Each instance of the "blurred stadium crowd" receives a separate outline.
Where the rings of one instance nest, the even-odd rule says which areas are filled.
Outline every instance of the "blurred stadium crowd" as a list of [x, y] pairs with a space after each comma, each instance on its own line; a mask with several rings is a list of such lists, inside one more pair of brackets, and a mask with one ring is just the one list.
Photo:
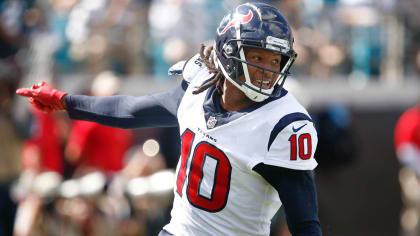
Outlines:
[[[178, 157], [179, 143], [177, 129], [152, 129], [123, 131], [83, 122], [72, 122], [63, 114], [46, 114], [31, 110], [23, 100], [15, 97], [16, 87], [27, 87], [43, 79], [66, 91], [101, 96], [117, 94], [130, 77], [159, 85], [173, 79], [166, 74], [169, 66], [198, 52], [200, 43], [211, 44], [219, 20], [229, 9], [245, 1], [229, 0], [0, 0], [0, 184], [1, 189], [0, 204], [5, 211], [0, 217], [0, 235], [10, 235], [14, 224], [18, 235], [155, 235], [167, 220], [170, 191], [164, 184], [154, 182], [153, 174], [159, 174], [171, 183], [171, 173], [163, 170], [174, 170]], [[298, 56], [292, 75], [298, 81], [326, 82], [341, 80], [359, 86], [373, 81], [393, 85], [419, 79], [420, 67], [420, 2], [416, 0], [271, 0], [266, 2], [277, 6], [284, 14], [293, 28]], [[338, 107], [329, 111], [338, 116], [338, 127], [348, 125], [346, 111]], [[85, 192], [82, 184], [87, 182], [93, 184]], [[156, 190], [148, 185], [163, 187]], [[52, 198], [52, 191], [60, 196]]]

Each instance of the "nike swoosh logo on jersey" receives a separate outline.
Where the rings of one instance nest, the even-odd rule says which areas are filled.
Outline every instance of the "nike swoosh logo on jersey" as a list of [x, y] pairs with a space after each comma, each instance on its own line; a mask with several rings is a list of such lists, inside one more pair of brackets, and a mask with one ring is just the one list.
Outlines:
[[293, 132], [297, 132], [305, 126], [308, 124], [305, 124], [296, 129], [293, 127], [292, 128]]

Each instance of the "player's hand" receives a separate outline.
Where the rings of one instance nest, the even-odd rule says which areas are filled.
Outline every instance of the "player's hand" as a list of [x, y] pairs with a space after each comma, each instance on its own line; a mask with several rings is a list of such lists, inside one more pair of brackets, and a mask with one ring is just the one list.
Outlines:
[[63, 110], [66, 108], [65, 105], [64, 97], [67, 93], [53, 88], [43, 81], [34, 85], [30, 88], [21, 88], [16, 90], [16, 94], [27, 97], [29, 98], [29, 102], [35, 107], [45, 112], [49, 112], [57, 110]]

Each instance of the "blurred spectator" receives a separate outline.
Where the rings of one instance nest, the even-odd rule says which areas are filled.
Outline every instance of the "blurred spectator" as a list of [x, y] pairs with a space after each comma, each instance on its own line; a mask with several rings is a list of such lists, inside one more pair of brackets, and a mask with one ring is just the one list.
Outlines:
[[22, 150], [22, 168], [25, 170], [30, 170], [36, 172], [53, 171], [62, 174], [64, 170], [63, 155], [63, 146], [67, 138], [68, 133], [67, 120], [60, 114], [48, 114], [38, 110], [32, 109], [32, 112], [34, 121], [32, 127], [32, 136], [23, 143]]
[[403, 113], [399, 119], [396, 125], [395, 130], [395, 137], [394, 137], [396, 152], [400, 162], [405, 166], [410, 167], [420, 177], [420, 106], [416, 105]]
[[[77, 164], [79, 170], [83, 173], [92, 169], [102, 171], [108, 174], [121, 170], [123, 167], [123, 159], [127, 151], [133, 143], [133, 135], [132, 131], [115, 128], [101, 125], [97, 123], [85, 121], [74, 121], [70, 134], [66, 149], [66, 153], [71, 163]], [[98, 75], [92, 83], [91, 92], [92, 96], [109, 96], [119, 93], [119, 78], [115, 76], [112, 72], [107, 71]]]
[[396, 152], [398, 158], [402, 166], [399, 173], [399, 179], [402, 191], [402, 195], [404, 206], [401, 215], [400, 221], [402, 233], [403, 236], [414, 236], [420, 234], [420, 226], [419, 222], [420, 212], [420, 134], [420, 106], [416, 105], [403, 113], [399, 119], [395, 127], [394, 139]]
[[73, 124], [67, 147], [67, 154], [71, 163], [77, 164], [78, 168], [85, 169], [97, 169], [104, 172], [109, 173], [115, 172], [121, 170], [123, 166], [123, 158], [126, 152], [132, 143], [132, 135], [130, 131], [99, 125], [93, 122], [81, 121], [75, 121]]

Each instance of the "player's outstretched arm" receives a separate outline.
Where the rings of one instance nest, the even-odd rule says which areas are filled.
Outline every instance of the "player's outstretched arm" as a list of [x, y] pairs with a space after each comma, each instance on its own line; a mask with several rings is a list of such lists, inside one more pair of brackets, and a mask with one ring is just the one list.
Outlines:
[[76, 95], [69, 95], [65, 97], [68, 115], [73, 119], [93, 121], [104, 125], [128, 129], [152, 127], [173, 127], [178, 125], [177, 116], [178, 107], [188, 85], [183, 81], [171, 90], [161, 93], [148, 95], [139, 97], [120, 95], [99, 98], [90, 96]]
[[96, 122], [104, 125], [122, 128], [166, 127], [178, 125], [176, 114], [178, 107], [188, 85], [184, 80], [178, 86], [166, 92], [139, 97], [127, 96], [122, 95], [103, 97], [98, 97], [79, 95], [71, 95], [52, 88], [44, 82], [33, 86], [30, 88], [17, 89], [17, 94], [28, 97], [31, 103], [37, 108], [47, 112], [58, 110], [66, 110], [71, 118], [77, 120], [84, 120]]
[[48, 112], [61, 110], [65, 110], [66, 106], [64, 97], [68, 94], [66, 93], [54, 88], [49, 85], [44, 81], [41, 82], [34, 85], [30, 88], [21, 88], [16, 91], [16, 95], [17, 94], [21, 96], [28, 97], [30, 103], [35, 107], [45, 112]]

